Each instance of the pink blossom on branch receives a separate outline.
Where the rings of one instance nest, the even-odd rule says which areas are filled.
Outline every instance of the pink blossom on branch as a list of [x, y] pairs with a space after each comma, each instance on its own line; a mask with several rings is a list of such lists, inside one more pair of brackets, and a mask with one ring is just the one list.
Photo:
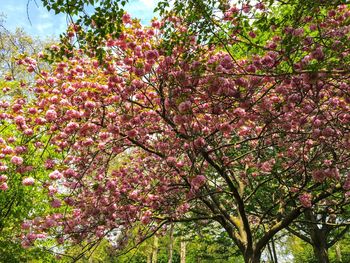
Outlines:
[[11, 163], [12, 163], [18, 166], [22, 164], [23, 164], [23, 158], [18, 156], [13, 156], [11, 159]]
[[299, 200], [303, 207], [308, 208], [312, 207], [312, 195], [309, 193], [304, 193], [299, 196]]
[[28, 178], [24, 178], [22, 181], [22, 184], [25, 186], [29, 186], [34, 185], [35, 181], [35, 179], [31, 177], [26, 177]]

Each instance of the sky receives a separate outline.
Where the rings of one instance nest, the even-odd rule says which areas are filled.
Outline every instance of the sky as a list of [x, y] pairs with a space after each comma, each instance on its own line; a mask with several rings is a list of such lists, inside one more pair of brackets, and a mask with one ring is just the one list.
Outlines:
[[[18, 27], [23, 28], [25, 32], [35, 37], [37, 36], [41, 38], [54, 37], [58, 37], [60, 33], [64, 32], [67, 26], [66, 16], [62, 14], [55, 15], [54, 12], [50, 12], [45, 8], [43, 6], [41, 0], [0, 0], [0, 14], [5, 15], [5, 28], [13, 32]], [[129, 4], [125, 8], [132, 16], [141, 19], [142, 24], [148, 24], [153, 17], [154, 17], [153, 10], [156, 6], [157, 0], [129, 0]]]

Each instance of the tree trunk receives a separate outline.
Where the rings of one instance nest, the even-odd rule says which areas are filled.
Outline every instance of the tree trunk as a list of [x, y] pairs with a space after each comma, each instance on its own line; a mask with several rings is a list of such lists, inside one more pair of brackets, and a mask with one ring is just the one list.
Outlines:
[[261, 263], [260, 256], [256, 256], [254, 255], [248, 258], [245, 258], [245, 263]]
[[342, 262], [343, 262], [342, 260], [342, 256], [341, 251], [340, 244], [338, 241], [335, 246], [336, 254], [337, 261]]
[[269, 256], [271, 263], [275, 263], [274, 257], [272, 251], [272, 249], [270, 245], [270, 241], [267, 245], [268, 250], [269, 254]]
[[157, 263], [157, 259], [158, 253], [159, 244], [157, 235], [154, 235], [154, 239], [152, 251], [152, 263]]
[[180, 244], [180, 263], [186, 263], [186, 243], [185, 241], [181, 241]]
[[254, 251], [251, 251], [244, 253], [244, 257], [245, 263], [260, 263], [261, 261], [261, 252]]
[[172, 239], [174, 239], [173, 234], [173, 229], [174, 227], [173, 222], [170, 227], [169, 248], [169, 256], [168, 263], [172, 263], [173, 253], [173, 244], [174, 240]]
[[328, 252], [327, 248], [324, 246], [313, 246], [314, 252], [315, 257], [317, 258], [317, 262], [320, 263], [329, 263]]
[[272, 250], [274, 257], [274, 262], [277, 263], [278, 263], [278, 258], [275, 245], [275, 241], [274, 238], [271, 238]]
[[310, 236], [312, 243], [314, 255], [315, 257], [318, 261], [318, 263], [329, 263], [328, 249], [327, 244], [327, 240], [326, 229], [322, 227], [321, 229], [318, 227], [316, 217], [312, 210], [311, 209], [307, 209], [304, 213], [305, 214], [305, 218], [311, 222], [309, 227], [310, 229]]

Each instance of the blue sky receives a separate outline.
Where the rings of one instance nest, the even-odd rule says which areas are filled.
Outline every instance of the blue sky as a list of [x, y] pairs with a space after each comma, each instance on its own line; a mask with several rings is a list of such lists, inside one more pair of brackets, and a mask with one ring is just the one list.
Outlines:
[[[1, 7], [0, 12], [6, 16], [5, 23], [5, 27], [13, 32], [18, 27], [22, 27], [27, 33], [33, 36], [39, 36], [40, 38], [53, 37], [58, 37], [60, 33], [64, 32], [67, 25], [66, 16], [60, 14], [55, 16], [54, 12], [48, 12], [47, 9], [42, 6], [41, 0], [0, 0], [0, 5]], [[129, 0], [129, 3], [126, 7], [127, 11], [134, 17], [140, 18], [143, 24], [148, 24], [154, 15], [152, 10], [156, 7], [157, 0]], [[28, 13], [27, 10], [27, 2], [28, 4]]]

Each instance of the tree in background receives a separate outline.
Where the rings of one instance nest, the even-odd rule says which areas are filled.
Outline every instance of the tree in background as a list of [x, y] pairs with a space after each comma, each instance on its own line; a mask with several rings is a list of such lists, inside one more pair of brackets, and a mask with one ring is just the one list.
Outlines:
[[329, 262], [328, 250], [339, 242], [349, 230], [348, 218], [348, 213], [346, 207], [347, 203], [343, 204], [336, 202], [334, 196], [333, 196], [332, 200], [327, 201], [334, 204], [320, 204], [311, 208], [306, 210], [302, 216], [288, 228], [290, 232], [309, 244], [313, 247], [314, 255], [318, 262]]
[[[42, 166], [40, 158], [35, 159], [31, 159], [32, 166], [28, 164], [20, 167], [12, 165], [7, 165], [6, 155], [21, 154], [26, 155], [28, 160], [33, 148], [21, 146], [26, 140], [22, 133], [18, 133], [13, 121], [5, 121], [7, 117], [6, 112], [11, 105], [10, 101], [16, 101], [20, 105], [23, 101], [23, 97], [28, 96], [31, 92], [25, 84], [34, 80], [33, 75], [24, 68], [18, 65], [16, 61], [20, 56], [25, 57], [29, 55], [34, 55], [42, 49], [44, 41], [40, 41], [32, 38], [26, 34], [21, 29], [17, 29], [14, 33], [9, 31], [1, 24], [0, 29], [0, 93], [1, 117], [0, 128], [1, 132], [0, 139], [1, 143], [0, 158], [1, 158], [0, 165], [1, 169], [0, 180], [0, 262], [22, 262], [26, 261], [45, 262], [52, 262], [55, 257], [41, 247], [28, 250], [24, 249], [21, 245], [21, 224], [23, 228], [27, 224], [24, 222], [28, 215], [35, 216], [49, 210], [49, 206], [47, 200], [47, 195], [43, 193], [41, 184], [42, 174], [42, 169], [38, 169], [33, 174], [33, 166]], [[47, 68], [47, 63], [41, 63]], [[5, 143], [7, 146], [3, 147]]]
[[[14, 32], [8, 31], [0, 20], [0, 75], [8, 80], [16, 81], [29, 82], [33, 77], [25, 68], [21, 67], [17, 64], [17, 59], [25, 57], [36, 56], [37, 53], [41, 52], [44, 48], [53, 44], [54, 40], [46, 39], [48, 40], [41, 40], [37, 38], [35, 39], [30, 36], [24, 32], [22, 28], [17, 28]], [[44, 68], [49, 66], [46, 62], [42, 61], [40, 66]]]

